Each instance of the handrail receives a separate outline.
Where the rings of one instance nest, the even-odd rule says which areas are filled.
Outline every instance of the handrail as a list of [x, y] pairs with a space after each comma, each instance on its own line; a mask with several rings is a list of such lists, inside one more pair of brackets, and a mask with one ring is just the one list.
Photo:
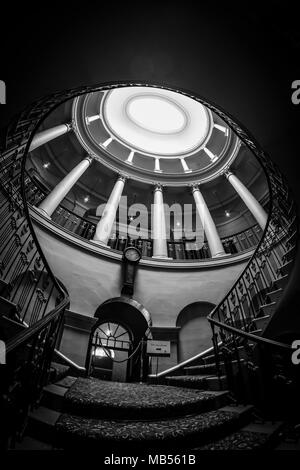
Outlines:
[[160, 372], [156, 374], [149, 374], [148, 377], [151, 378], [157, 378], [163, 377], [181, 368], [186, 366], [191, 363], [204, 357], [208, 354], [214, 351], [214, 349], [215, 348], [211, 347], [207, 349], [190, 358], [187, 359], [172, 367]]
[[56, 355], [70, 366], [76, 370], [80, 372], [86, 373], [87, 371], [85, 367], [79, 365], [66, 356], [60, 351], [56, 349], [54, 349], [54, 354]]
[[[217, 326], [224, 328], [226, 327], [227, 330], [237, 334], [254, 342], [266, 344], [272, 346], [279, 348], [284, 349], [291, 352], [294, 350], [291, 346], [291, 345], [279, 342], [265, 337], [261, 337], [250, 333], [245, 331], [242, 331], [236, 328], [229, 325], [224, 324], [216, 320], [214, 320], [214, 324]], [[219, 344], [222, 345], [221, 341]]]
[[[267, 234], [270, 228], [272, 230], [271, 226], [272, 214], [274, 209], [273, 204], [273, 195], [271, 189], [271, 184], [270, 186], [270, 191], [271, 197], [270, 199], [271, 203], [271, 207], [269, 212], [268, 217], [267, 223], [262, 236], [257, 246], [248, 263], [234, 284], [229, 290], [225, 296], [219, 304], [212, 311], [207, 317], [209, 321], [217, 326], [222, 326], [225, 330], [229, 330], [232, 328], [225, 323], [217, 322], [214, 317], [220, 309], [220, 308], [229, 297], [232, 292], [236, 289], [244, 275], [248, 271], [251, 264], [257, 257], [257, 255], [261, 253], [261, 249], [266, 242], [268, 242], [267, 238]], [[257, 342], [264, 342], [266, 338], [260, 337], [256, 338]], [[242, 330], [238, 330], [240, 335], [246, 337], [246, 333]], [[266, 247], [267, 250], [269, 247]]]
[[23, 330], [12, 338], [6, 342], [6, 353], [8, 354], [18, 347], [22, 344], [26, 343], [30, 338], [43, 329], [57, 316], [57, 313], [61, 312], [62, 308], [66, 308], [68, 305], [68, 297], [62, 301], [62, 303], [48, 314], [48, 315], [41, 319], [33, 325]]

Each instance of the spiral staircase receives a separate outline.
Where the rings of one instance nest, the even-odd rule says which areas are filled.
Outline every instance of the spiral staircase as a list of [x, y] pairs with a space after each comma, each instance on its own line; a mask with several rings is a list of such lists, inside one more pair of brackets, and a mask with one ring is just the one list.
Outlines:
[[[265, 171], [270, 193], [270, 205], [267, 225], [253, 255], [244, 270], [223, 300], [208, 317], [212, 330], [212, 348], [168, 370], [149, 376], [148, 395], [161, 388], [161, 393], [167, 397], [181, 395], [175, 408], [165, 403], [164, 414], [156, 402], [150, 410], [152, 422], [149, 422], [149, 412], [130, 405], [116, 423], [116, 411], [111, 402], [107, 406], [107, 415], [103, 417], [100, 404], [106, 401], [101, 391], [101, 383], [89, 378], [73, 379], [85, 373], [69, 362], [56, 350], [62, 332], [64, 313], [69, 304], [68, 295], [51, 270], [35, 235], [28, 208], [25, 165], [26, 155], [35, 132], [44, 118], [61, 103], [86, 93], [130, 85], [120, 83], [95, 87], [84, 87], [55, 94], [38, 100], [22, 112], [9, 126], [1, 154], [0, 249], [0, 338], [6, 345], [6, 364], [1, 364], [1, 411], [5, 419], [1, 426], [1, 442], [4, 449], [13, 448], [42, 413], [51, 401], [68, 394], [67, 403], [54, 406], [55, 415], [52, 425], [56, 430], [54, 448], [70, 448], [75, 442], [92, 448], [99, 442], [107, 442], [112, 446], [125, 441], [131, 445], [141, 441], [141, 428], [145, 443], [155, 448], [163, 444], [173, 445], [174, 440], [187, 448], [222, 448], [221, 441], [241, 449], [244, 437], [250, 433], [250, 448], [260, 447], [253, 435], [253, 425], [259, 428], [258, 434], [267, 436], [262, 426], [250, 422], [256, 419], [272, 421], [289, 418], [299, 385], [299, 375], [291, 362], [292, 349], [291, 344], [275, 341], [269, 331], [272, 320], [279, 314], [282, 303], [288, 301], [290, 277], [292, 273], [299, 235], [296, 204], [286, 181], [278, 168], [245, 131], [224, 113], [210, 104], [204, 104], [219, 115], [255, 155]], [[79, 395], [84, 387], [92, 398], [89, 411], [74, 398], [74, 383]], [[55, 365], [55, 357], [69, 366]], [[174, 430], [193, 429], [186, 434]], [[136, 414], [141, 412], [141, 420], [137, 423]], [[271, 437], [275, 429], [269, 424]], [[109, 438], [104, 429], [110, 429]], [[262, 440], [264, 446], [268, 439]], [[130, 396], [132, 389], [126, 392]]]

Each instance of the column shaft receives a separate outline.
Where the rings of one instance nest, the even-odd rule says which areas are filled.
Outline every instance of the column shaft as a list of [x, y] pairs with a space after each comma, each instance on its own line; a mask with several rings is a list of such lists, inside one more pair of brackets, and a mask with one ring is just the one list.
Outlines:
[[126, 178], [124, 176], [120, 176], [116, 182], [104, 209], [101, 219], [97, 225], [95, 234], [93, 240], [101, 243], [102, 244], [107, 244], [111, 233], [120, 201], [124, 187]]
[[57, 185], [51, 192], [41, 203], [38, 208], [40, 210], [45, 214], [50, 217], [61, 202], [77, 181], [90, 165], [92, 161], [92, 157], [87, 157], [73, 168]]
[[69, 124], [62, 124], [57, 126], [56, 126], [40, 132], [35, 135], [30, 146], [29, 151], [32, 151], [50, 141], [58, 137], [67, 133], [71, 130], [71, 125]]
[[262, 229], [264, 229], [266, 225], [268, 216], [266, 212], [260, 204], [252, 194], [240, 180], [232, 173], [229, 171], [225, 173], [226, 177], [241, 198], [244, 202], [254, 217]]
[[154, 191], [154, 203], [152, 207], [153, 211], [153, 216], [152, 221], [153, 225], [152, 229], [153, 247], [153, 257], [166, 258], [168, 257], [168, 253], [166, 235], [166, 225], [164, 208], [162, 188], [161, 186], [157, 185]]
[[193, 194], [199, 216], [203, 226], [212, 257], [215, 257], [225, 255], [225, 251], [219, 236], [214, 222], [212, 218], [206, 203], [197, 185], [193, 187]]

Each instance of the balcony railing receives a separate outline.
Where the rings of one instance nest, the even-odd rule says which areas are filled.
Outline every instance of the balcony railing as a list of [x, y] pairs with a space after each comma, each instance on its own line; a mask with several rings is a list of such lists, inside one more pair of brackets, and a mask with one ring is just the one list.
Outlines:
[[[84, 217], [61, 205], [53, 212], [52, 221], [65, 229], [87, 240], [91, 240], [96, 230], [96, 224]], [[259, 225], [255, 224], [247, 229], [229, 236], [221, 238], [225, 253], [234, 255], [235, 254], [250, 250], [256, 247], [262, 235], [262, 231]], [[200, 250], [197, 247], [195, 241], [188, 239], [183, 239], [179, 240], [167, 240], [169, 258], [176, 260], [198, 260], [211, 258], [210, 250], [206, 240]], [[112, 234], [109, 240], [108, 245], [111, 249], [122, 252], [129, 246], [136, 246], [141, 252], [143, 257], [152, 257], [153, 247], [153, 243], [151, 237], [134, 239], [122, 235], [122, 231], [116, 223], [116, 232]], [[27, 200], [32, 205], [37, 206], [46, 197], [46, 192], [32, 176], [27, 172], [25, 179], [25, 187]]]

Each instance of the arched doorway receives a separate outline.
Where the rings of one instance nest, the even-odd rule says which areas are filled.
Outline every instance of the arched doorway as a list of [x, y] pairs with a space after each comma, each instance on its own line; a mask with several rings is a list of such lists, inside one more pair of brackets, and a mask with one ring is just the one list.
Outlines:
[[210, 325], [207, 319], [208, 315], [216, 305], [208, 302], [196, 302], [186, 306], [179, 314], [177, 318], [176, 326], [180, 327], [178, 349], [178, 354], [179, 362], [181, 362], [212, 346], [212, 333]]
[[90, 374], [99, 378], [121, 382], [139, 380], [147, 374], [147, 362], [144, 356], [144, 349], [142, 341], [150, 336], [151, 317], [149, 313], [140, 303], [133, 299], [125, 297], [117, 297], [106, 301], [97, 308], [95, 316], [98, 320], [91, 332], [88, 350], [86, 366]]

